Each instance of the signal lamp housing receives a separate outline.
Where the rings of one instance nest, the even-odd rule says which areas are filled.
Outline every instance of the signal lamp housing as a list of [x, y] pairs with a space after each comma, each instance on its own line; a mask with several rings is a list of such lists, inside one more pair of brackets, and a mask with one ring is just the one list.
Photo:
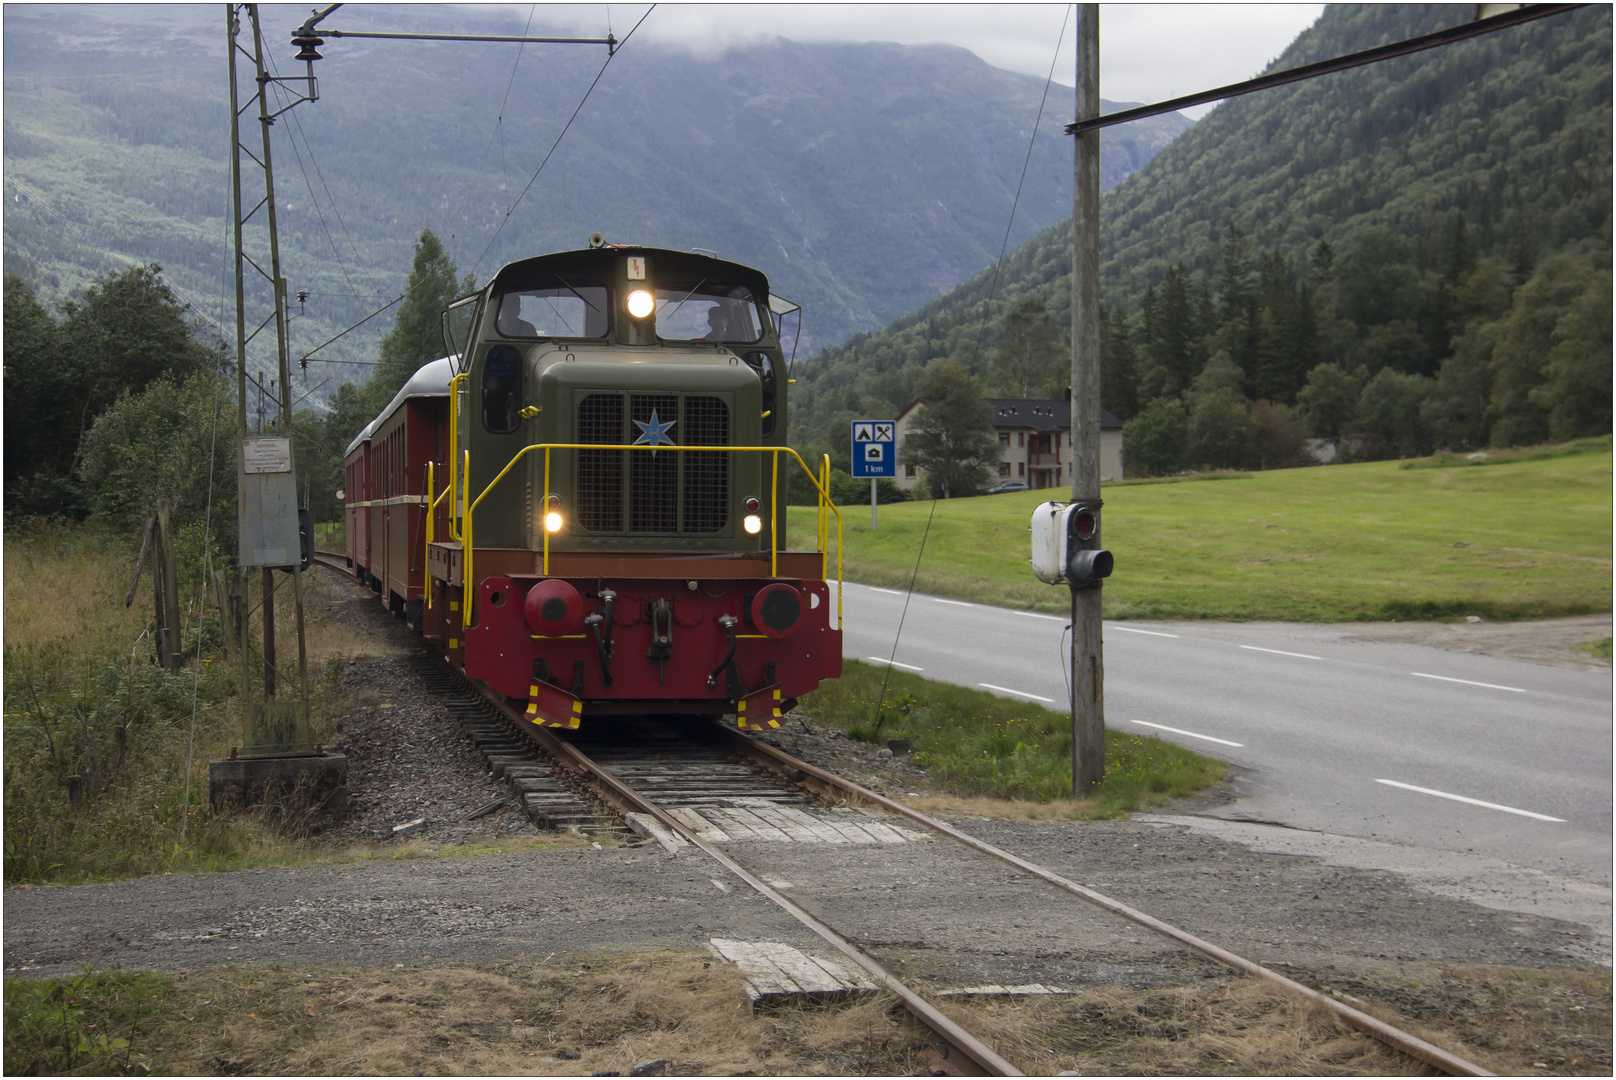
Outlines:
[[547, 506], [544, 521], [546, 531], [552, 533], [560, 531], [564, 525], [564, 517], [561, 511], [561, 501], [559, 495], [551, 493], [547, 500]]
[[1114, 562], [1112, 554], [1100, 547], [1098, 503], [1065, 504], [1048, 501], [1034, 510], [1031, 521], [1033, 571], [1040, 580], [1053, 584], [1065, 583], [1075, 590], [1093, 587], [1112, 573]]

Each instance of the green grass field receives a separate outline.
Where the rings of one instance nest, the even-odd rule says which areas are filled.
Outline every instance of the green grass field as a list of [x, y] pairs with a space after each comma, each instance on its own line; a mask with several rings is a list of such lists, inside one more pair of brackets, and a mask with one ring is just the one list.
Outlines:
[[[1463, 618], [1528, 619], [1605, 612], [1612, 610], [1612, 440], [1608, 437], [1555, 447], [1493, 453], [1483, 464], [1459, 456], [1121, 483], [1104, 487], [1103, 536], [1117, 563], [1104, 591], [1105, 617], [1317, 621]], [[1028, 524], [1032, 509], [1060, 489], [937, 502], [914, 584], [922, 592], [1029, 609], [1065, 611], [1070, 601], [1065, 587], [1042, 585], [1030, 573]], [[843, 509], [845, 578], [890, 587], [908, 587], [933, 503], [882, 505], [877, 532], [871, 532], [868, 505]], [[793, 507], [789, 534], [798, 545], [814, 534], [814, 510]]]

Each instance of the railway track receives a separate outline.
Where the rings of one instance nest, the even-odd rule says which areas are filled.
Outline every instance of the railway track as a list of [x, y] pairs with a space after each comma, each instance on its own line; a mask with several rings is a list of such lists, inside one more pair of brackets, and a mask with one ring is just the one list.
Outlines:
[[[625, 738], [575, 733], [568, 739], [527, 722], [520, 709], [436, 657], [421, 656], [416, 667], [425, 685], [440, 694], [495, 776], [505, 779], [531, 820], [542, 828], [639, 835], [699, 849], [803, 924], [898, 998], [908, 1012], [937, 1036], [924, 1055], [935, 1075], [1021, 1075], [1014, 1067], [847, 940], [718, 847], [712, 826], [725, 807], [776, 828], [824, 828], [806, 810], [816, 805], [870, 805], [1008, 865], [1065, 893], [1254, 977], [1264, 978], [1332, 1011], [1344, 1023], [1447, 1075], [1490, 1076], [1487, 1070], [1318, 991], [894, 801], [796, 759], [773, 746], [719, 725], [674, 725], [638, 718]], [[343, 556], [319, 551], [316, 562], [349, 575]]]

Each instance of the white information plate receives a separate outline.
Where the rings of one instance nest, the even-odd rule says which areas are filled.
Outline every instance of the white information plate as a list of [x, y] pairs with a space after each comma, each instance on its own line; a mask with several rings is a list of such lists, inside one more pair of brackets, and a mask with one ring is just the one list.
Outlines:
[[248, 474], [283, 473], [292, 471], [291, 440], [284, 437], [258, 437], [243, 439], [242, 444], [243, 471]]

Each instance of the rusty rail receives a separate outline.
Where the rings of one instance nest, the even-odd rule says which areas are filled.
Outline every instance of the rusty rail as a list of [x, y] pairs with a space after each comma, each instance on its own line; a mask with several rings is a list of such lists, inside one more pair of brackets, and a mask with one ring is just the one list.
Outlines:
[[1345, 1024], [1452, 1076], [1492, 1076], [1496, 1074], [1265, 967], [958, 830], [947, 824], [797, 759], [772, 746], [723, 727], [728, 735], [742, 745], [747, 756], [765, 759], [801, 784], [813, 779], [813, 787], [841, 796], [852, 795], [902, 816], [1042, 880], [1085, 901], [1189, 947], [1245, 973], [1267, 979], [1303, 997], [1331, 1009]]

